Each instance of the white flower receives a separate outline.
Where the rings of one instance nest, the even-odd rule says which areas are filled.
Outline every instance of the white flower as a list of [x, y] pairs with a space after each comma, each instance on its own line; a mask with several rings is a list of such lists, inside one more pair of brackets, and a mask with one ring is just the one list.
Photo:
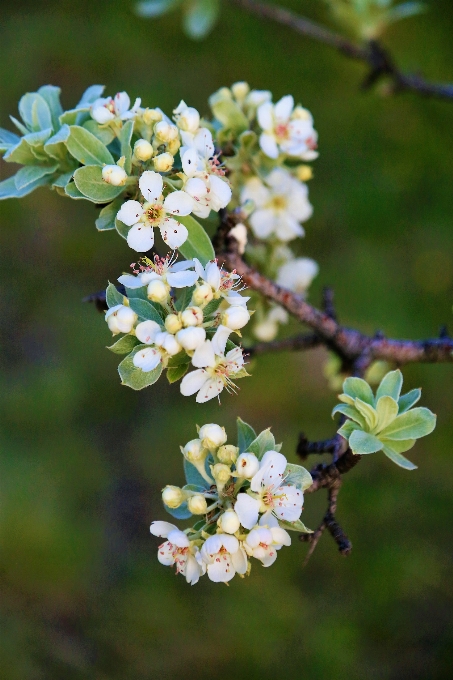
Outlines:
[[[161, 327], [155, 322], [151, 320], [147, 320], [138, 324], [135, 330], [136, 336], [143, 344], [154, 345], [157, 347], [162, 357], [173, 356], [181, 352], [182, 347], [177, 341], [174, 335], [166, 331], [162, 331]], [[143, 348], [144, 356], [134, 355], [139, 357], [136, 362], [134, 356], [134, 365], [141, 367], [140, 364], [144, 362], [147, 367], [149, 362], [153, 363], [150, 357], [154, 356], [158, 364], [157, 355], [149, 353]]]
[[149, 372], [153, 370], [162, 362], [163, 356], [161, 352], [157, 349], [152, 347], [147, 347], [142, 349], [134, 355], [133, 360], [133, 365], [145, 372]]
[[284, 264], [278, 271], [276, 283], [298, 294], [303, 295], [310, 285], [313, 279], [319, 273], [319, 266], [315, 261], [309, 258], [296, 258]]
[[198, 131], [200, 122], [200, 114], [195, 108], [187, 106], [185, 102], [182, 99], [178, 107], [173, 112], [176, 123], [179, 129], [193, 134]]
[[159, 228], [163, 239], [172, 249], [177, 248], [186, 241], [188, 234], [186, 227], [176, 220], [173, 215], [185, 216], [191, 213], [193, 202], [184, 191], [176, 191], [170, 194], [164, 199], [162, 195], [163, 185], [162, 175], [153, 171], [144, 171], [139, 180], [140, 190], [145, 200], [143, 205], [135, 200], [130, 200], [123, 204], [117, 215], [118, 220], [131, 227], [128, 233], [127, 240], [129, 246], [139, 252], [146, 252], [154, 245], [154, 228]]
[[253, 327], [253, 332], [257, 339], [264, 342], [272, 341], [278, 335], [279, 328], [278, 324], [287, 324], [289, 317], [285, 309], [279, 306], [274, 306], [262, 320]]
[[90, 112], [93, 119], [101, 125], [112, 122], [116, 119], [120, 121], [126, 120], [135, 117], [140, 106], [141, 98], [136, 98], [133, 108], [130, 108], [130, 99], [126, 92], [121, 92], [116, 94], [114, 98], [110, 97], [96, 99], [91, 106]]
[[204, 447], [210, 449], [218, 448], [219, 447], [226, 443], [227, 439], [225, 428], [213, 423], [202, 425], [199, 431], [199, 437]]
[[255, 454], [251, 453], [242, 453], [238, 458], [236, 462], [236, 473], [238, 477], [246, 479], [251, 479], [258, 472], [259, 468], [259, 461]]
[[[211, 210], [217, 212], [228, 205], [232, 196], [232, 192], [227, 180], [223, 179], [224, 171], [220, 166], [217, 157], [213, 155], [213, 146], [211, 134], [206, 130], [204, 134], [204, 155], [195, 147], [188, 148], [184, 147], [180, 150], [183, 171], [187, 178], [183, 187], [184, 191], [190, 195], [194, 202], [193, 213], [202, 218], [207, 217]], [[202, 127], [195, 137], [196, 139], [204, 129]]]
[[166, 331], [162, 331], [157, 333], [155, 337], [154, 342], [156, 346], [162, 348], [169, 356], [173, 356], [181, 352], [182, 348], [181, 344], [177, 340], [174, 335]]
[[236, 537], [228, 534], [217, 534], [208, 538], [203, 545], [201, 549], [201, 557], [207, 568], [207, 574], [211, 581], [216, 582], [228, 582], [237, 574], [245, 574], [247, 570], [247, 557], [243, 548]]
[[216, 300], [223, 296], [230, 305], [237, 304], [245, 304], [250, 298], [241, 296], [234, 288], [242, 284], [240, 276], [234, 272], [229, 273], [219, 267], [216, 260], [209, 261], [204, 268], [198, 259], [194, 258], [194, 266], [198, 276], [208, 285], [212, 288], [213, 296]]
[[304, 234], [304, 230], [300, 224], [308, 219], [312, 214], [313, 210], [308, 198], [308, 190], [306, 185], [297, 180], [287, 171], [281, 168], [276, 168], [267, 176], [265, 185], [258, 177], [253, 177], [247, 181], [241, 193], [241, 201], [253, 200], [256, 208], [249, 218], [253, 231], [258, 238], [264, 239], [274, 235], [282, 241], [289, 241]]
[[180, 389], [183, 396], [190, 396], [198, 392], [196, 399], [197, 403], [203, 403], [219, 395], [225, 387], [230, 391], [234, 390], [235, 386], [231, 379], [242, 369], [244, 362], [241, 348], [237, 347], [229, 351], [225, 356], [216, 354], [210, 340], [206, 340], [203, 344], [198, 347], [192, 357], [192, 364], [198, 369], [187, 374], [181, 382]]
[[267, 567], [273, 564], [277, 557], [277, 552], [283, 545], [287, 546], [291, 545], [291, 539], [288, 532], [278, 526], [278, 522], [274, 517], [270, 516], [265, 518], [264, 523], [268, 526], [258, 526], [252, 529], [246, 538], [243, 544], [245, 550], [248, 555], [254, 557], [262, 562], [263, 566]]
[[154, 344], [155, 340], [157, 334], [161, 332], [161, 328], [157, 322], [151, 320], [147, 320], [138, 324], [135, 330], [136, 337], [140, 340], [141, 343], [150, 345]]
[[177, 340], [184, 349], [188, 351], [192, 351], [195, 350], [205, 342], [206, 337], [206, 333], [205, 329], [199, 326], [194, 327], [184, 328], [178, 331], [175, 336]]
[[234, 508], [240, 519], [242, 526], [248, 529], [253, 528], [258, 520], [259, 513], [272, 513], [279, 519], [290, 522], [298, 520], [301, 514], [303, 505], [303, 492], [295, 486], [284, 484], [284, 472], [287, 465], [287, 460], [283, 455], [275, 451], [267, 451], [260, 462], [260, 469], [251, 480], [250, 487], [251, 492], [255, 492], [253, 497], [246, 493], [240, 493]]
[[127, 179], [127, 174], [124, 169], [117, 165], [113, 164], [114, 165], [105, 165], [102, 170], [102, 178], [105, 182], [110, 184], [114, 186], [125, 186]]
[[221, 321], [223, 325], [232, 330], [238, 330], [242, 328], [247, 324], [250, 319], [250, 314], [244, 305], [238, 305], [228, 307], [222, 314], [221, 317]]
[[151, 524], [150, 530], [153, 535], [169, 539], [158, 547], [158, 559], [160, 563], [166, 566], [171, 566], [176, 565], [176, 572], [185, 576], [188, 583], [194, 585], [205, 572], [206, 568], [201, 559], [197, 559], [198, 555], [198, 548], [188, 539], [187, 535], [179, 530], [176, 526], [164, 521], [156, 521]]
[[276, 159], [280, 152], [305, 160], [311, 160], [317, 157], [317, 153], [313, 150], [317, 147], [317, 134], [313, 127], [313, 119], [309, 112], [299, 106], [294, 112], [294, 100], [292, 96], [288, 95], [279, 100], [275, 105], [270, 102], [265, 102], [258, 107], [257, 114], [258, 123], [263, 131], [260, 136], [259, 143], [262, 150], [268, 157]]
[[184, 327], [197, 326], [203, 323], [203, 311], [198, 307], [194, 306], [190, 306], [185, 309], [181, 314], [181, 320], [184, 326]]
[[138, 318], [137, 315], [130, 307], [121, 304], [113, 307], [108, 310], [105, 315], [105, 319], [111, 332], [115, 335], [119, 333], [129, 333], [132, 329]]
[[223, 512], [219, 519], [218, 523], [223, 532], [229, 534], [235, 534], [238, 530], [240, 526], [240, 522], [238, 517], [234, 510], [230, 509]]
[[165, 285], [165, 289], [168, 293], [171, 288], [181, 288], [193, 286], [198, 278], [198, 274], [193, 271], [188, 271], [194, 264], [193, 260], [175, 262], [173, 257], [160, 258], [156, 255], [153, 262], [148, 269], [136, 276], [127, 274], [119, 277], [118, 281], [127, 288], [136, 289], [148, 285], [153, 281], [161, 281]]
[[272, 94], [270, 91], [262, 90], [251, 90], [245, 99], [244, 104], [244, 109], [246, 113], [250, 119], [254, 118], [258, 107], [267, 102], [270, 102], [272, 98]]

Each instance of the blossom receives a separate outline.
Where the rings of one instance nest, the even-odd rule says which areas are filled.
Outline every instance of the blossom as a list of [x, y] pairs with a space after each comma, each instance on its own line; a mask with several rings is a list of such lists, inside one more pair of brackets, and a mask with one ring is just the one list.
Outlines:
[[99, 98], [92, 103], [90, 111], [92, 118], [99, 124], [106, 124], [115, 120], [124, 121], [135, 117], [140, 106], [141, 99], [137, 98], [132, 108], [130, 108], [130, 98], [126, 92], [120, 92], [115, 95], [115, 97]]
[[240, 522], [238, 517], [236, 513], [232, 509], [228, 509], [219, 517], [218, 523], [223, 532], [229, 534], [235, 534], [238, 530], [240, 526]]
[[287, 464], [285, 456], [275, 451], [267, 451], [260, 462], [260, 468], [251, 480], [250, 489], [253, 494], [243, 493], [239, 494], [234, 508], [240, 519], [242, 526], [248, 529], [253, 528], [257, 522], [260, 513], [266, 513], [266, 518], [272, 513], [279, 519], [290, 522], [297, 520], [301, 515], [303, 504], [303, 493], [295, 485], [284, 485], [284, 474]]
[[258, 472], [259, 468], [259, 461], [255, 454], [246, 452], [241, 454], [238, 458], [236, 462], [236, 476], [246, 479], [251, 479]]
[[175, 257], [170, 257], [160, 258], [155, 255], [154, 262], [150, 262], [150, 266], [136, 276], [129, 274], [123, 275], [118, 278], [118, 281], [127, 288], [134, 289], [140, 288], [146, 285], [150, 286], [153, 281], [160, 281], [164, 286], [168, 295], [170, 288], [178, 288], [191, 287], [196, 281], [198, 277], [198, 273], [188, 270], [195, 265], [192, 260], [186, 260], [175, 262]]
[[162, 175], [153, 171], [144, 171], [139, 180], [140, 190], [145, 200], [143, 204], [135, 200], [130, 200], [124, 203], [117, 214], [117, 218], [126, 225], [131, 227], [127, 236], [128, 245], [133, 249], [139, 252], [144, 252], [150, 249], [154, 243], [154, 228], [159, 227], [163, 240], [173, 249], [177, 248], [186, 241], [188, 234], [186, 227], [176, 220], [173, 215], [186, 216], [192, 211], [193, 202], [184, 191], [176, 191], [169, 194], [164, 200], [162, 195], [163, 185]]
[[221, 446], [226, 443], [227, 439], [225, 428], [213, 423], [209, 423], [202, 426], [199, 431], [199, 437], [202, 443], [203, 447], [210, 449], [215, 449]]
[[211, 340], [207, 340], [198, 347], [192, 357], [192, 364], [198, 369], [187, 374], [181, 382], [180, 389], [183, 396], [190, 396], [197, 393], [196, 403], [203, 403], [219, 395], [225, 387], [231, 391], [236, 388], [232, 380], [243, 368], [244, 362], [241, 348], [237, 347], [231, 350], [225, 355], [215, 353]]
[[211, 133], [202, 127], [194, 137], [194, 146], [189, 148], [184, 147], [180, 150], [182, 166], [186, 179], [183, 189], [193, 199], [194, 205], [192, 212], [202, 218], [207, 217], [212, 209], [216, 212], [228, 205], [232, 196], [232, 192], [227, 180], [223, 178], [224, 171], [221, 167], [217, 158], [214, 154], [214, 148]]
[[313, 127], [313, 120], [311, 114], [301, 107], [294, 108], [294, 98], [289, 94], [278, 101], [275, 105], [268, 101], [261, 104], [257, 110], [258, 123], [263, 131], [260, 136], [259, 143], [262, 150], [268, 157], [276, 159], [280, 153], [306, 160], [311, 160], [317, 157], [317, 153], [313, 150], [317, 147], [317, 134]]
[[220, 533], [208, 538], [203, 545], [200, 552], [201, 558], [207, 569], [207, 574], [211, 581], [216, 582], [228, 582], [237, 574], [245, 574], [247, 570], [247, 557], [244, 549], [236, 537], [229, 534]]
[[138, 160], [144, 162], [148, 161], [154, 154], [154, 150], [150, 142], [145, 139], [141, 138], [135, 142], [133, 151], [134, 153], [134, 157]]
[[253, 177], [247, 181], [241, 193], [241, 201], [253, 200], [255, 208], [249, 219], [252, 228], [256, 236], [263, 239], [268, 238], [274, 235], [282, 241], [289, 241], [304, 234], [304, 230], [300, 223], [306, 221], [312, 214], [313, 210], [308, 198], [308, 191], [307, 186], [293, 177], [288, 171], [281, 168], [276, 168], [267, 176], [265, 184], [257, 177]]
[[111, 332], [115, 335], [119, 333], [129, 333], [132, 329], [138, 318], [137, 315], [130, 307], [121, 304], [110, 308], [105, 315], [105, 319]]
[[258, 526], [254, 527], [247, 536], [243, 543], [243, 547], [248, 555], [252, 556], [261, 561], [264, 567], [271, 566], [277, 558], [277, 552], [283, 545], [287, 546], [291, 545], [291, 538], [287, 531], [278, 526], [278, 522], [272, 515], [266, 517], [263, 515]]
[[182, 99], [177, 108], [173, 110], [174, 118], [178, 127], [180, 130], [194, 134], [198, 131], [200, 122], [200, 114], [195, 108], [187, 106], [185, 102]]
[[276, 280], [277, 284], [293, 291], [298, 294], [303, 295], [310, 285], [314, 277], [318, 274], [319, 268], [318, 264], [313, 260], [309, 258], [295, 258], [286, 263], [279, 268]]
[[238, 291], [233, 290], [242, 284], [241, 277], [234, 271], [230, 273], [219, 267], [216, 260], [209, 261], [205, 268], [197, 258], [194, 258], [194, 268], [200, 278], [211, 287], [215, 299], [222, 297], [231, 305], [238, 304], [245, 304], [251, 298], [241, 296]]
[[176, 573], [180, 573], [186, 577], [186, 581], [192, 585], [198, 582], [200, 576], [205, 573], [206, 568], [201, 559], [197, 559], [198, 553], [198, 547], [188, 539], [187, 535], [172, 524], [164, 521], [154, 521], [150, 527], [151, 534], [169, 539], [158, 547], [158, 559], [160, 563], [166, 566], [171, 566], [176, 565]]

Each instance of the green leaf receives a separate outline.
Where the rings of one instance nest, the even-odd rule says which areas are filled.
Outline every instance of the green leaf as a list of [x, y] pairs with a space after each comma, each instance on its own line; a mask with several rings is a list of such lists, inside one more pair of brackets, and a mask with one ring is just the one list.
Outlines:
[[170, 357], [167, 364], [169, 368], [173, 368], [178, 367], [182, 365], [184, 365], [190, 361], [190, 358], [185, 351], [182, 351], [177, 354], [173, 356]]
[[372, 430], [376, 427], [378, 420], [377, 412], [374, 408], [367, 403], [356, 397], [355, 402], [355, 407], [364, 418], [368, 429]]
[[96, 227], [99, 231], [110, 230], [115, 229], [115, 222], [116, 216], [122, 204], [122, 199], [118, 198], [103, 208], [100, 212], [98, 217], [95, 222]]
[[20, 142], [20, 137], [14, 133], [13, 133], [6, 129], [0, 128], [0, 146], [4, 147], [5, 145], [10, 146], [14, 146]]
[[51, 114], [52, 126], [54, 130], [58, 130], [59, 126], [59, 116], [64, 112], [60, 102], [61, 89], [58, 87], [50, 85], [39, 87], [38, 92], [46, 102], [49, 108]]
[[160, 16], [174, 9], [181, 4], [181, 0], [149, 0], [137, 3], [135, 10], [138, 15], [147, 18], [152, 18]]
[[361, 430], [361, 427], [357, 424], [350, 420], [347, 420], [343, 425], [338, 431], [338, 435], [339, 434], [347, 440], [348, 440], [353, 431], [357, 430]]
[[9, 148], [3, 157], [6, 162], [12, 162], [24, 165], [37, 165], [38, 160], [30, 145], [24, 137], [20, 139], [18, 144]]
[[167, 378], [169, 383], [171, 384], [181, 379], [189, 369], [190, 363], [185, 363], [187, 364], [182, 364], [177, 367], [172, 367], [168, 368], [167, 373]]
[[344, 415], [359, 424], [363, 429], [365, 426], [365, 420], [361, 414], [357, 410], [354, 406], [352, 406], [345, 404], [339, 404], [334, 407], [332, 413], [332, 419], [336, 413], [340, 413]]
[[68, 154], [66, 146], [66, 142], [68, 138], [70, 133], [70, 129], [68, 125], [63, 125], [58, 132], [49, 139], [47, 141], [44, 146], [44, 151], [49, 155], [58, 160], [64, 159]]
[[137, 391], [153, 384], [158, 380], [162, 372], [163, 367], [161, 361], [153, 371], [145, 372], [138, 368], [133, 363], [133, 358], [135, 354], [148, 346], [142, 344], [135, 347], [131, 353], [119, 364], [118, 371], [122, 381], [122, 384], [128, 386]]
[[123, 354], [127, 354], [132, 351], [135, 346], [139, 344], [139, 340], [133, 335], [128, 335], [123, 336], [110, 346], [107, 346], [107, 348], [114, 353], [122, 355]]
[[109, 203], [119, 195], [124, 192], [124, 186], [114, 186], [105, 182], [102, 178], [102, 170], [100, 166], [96, 165], [87, 165], [77, 169], [74, 174], [74, 182], [81, 193], [91, 201], [98, 204]]
[[297, 487], [303, 491], [312, 485], [313, 481], [311, 474], [302, 466], [294, 464], [287, 464], [284, 474], [283, 480], [282, 484], [291, 484]]
[[76, 108], [79, 109], [88, 106], [96, 100], [101, 97], [104, 91], [105, 86], [101, 85], [92, 85], [86, 89], [81, 98]]
[[247, 118], [237, 103], [232, 98], [227, 96], [220, 90], [209, 97], [209, 103], [215, 117], [222, 125], [226, 129], [234, 131], [236, 134], [240, 134], [248, 129], [249, 123]]
[[191, 517], [192, 513], [188, 509], [188, 504], [186, 500], [177, 508], [170, 508], [164, 504], [164, 508], [169, 514], [177, 519], [183, 520]]
[[69, 153], [81, 163], [86, 166], [95, 165], [101, 166], [104, 164], [114, 164], [114, 159], [104, 144], [91, 133], [83, 127], [75, 125], [70, 125], [70, 133], [66, 143]]
[[115, 137], [115, 134], [111, 127], [103, 127], [98, 124], [95, 120], [90, 118], [90, 119], [84, 122], [83, 127], [86, 129], [98, 139], [106, 146], [110, 144]]
[[436, 423], [436, 417], [429, 409], [422, 407], [418, 407], [400, 415], [388, 426], [380, 432], [380, 436], [392, 440], [399, 440], [416, 439], [428, 435], [434, 430]]
[[426, 11], [427, 7], [425, 3], [421, 2], [413, 1], [408, 1], [389, 9], [385, 16], [385, 20], [389, 23], [393, 23], [402, 19], [411, 17]]
[[19, 102], [19, 112], [23, 121], [31, 131], [37, 131], [52, 127], [52, 119], [50, 110], [48, 105], [44, 98], [37, 93], [28, 93], [23, 96]]
[[64, 191], [66, 195], [73, 199], [77, 199], [90, 200], [83, 194], [79, 191], [74, 182], [75, 181], [71, 181], [64, 187]]
[[106, 302], [108, 307], [111, 308], [124, 303], [124, 297], [116, 288], [112, 283], [109, 283], [106, 292]]
[[121, 146], [121, 156], [125, 158], [124, 169], [129, 176], [132, 169], [132, 153], [131, 142], [132, 136], [134, 129], [134, 121], [129, 119], [123, 126], [118, 136], [119, 141]]
[[219, 0], [192, 0], [192, 2], [186, 4], [183, 16], [183, 28], [186, 34], [191, 38], [197, 40], [204, 38], [212, 29], [216, 22], [219, 12]]
[[363, 401], [372, 406], [374, 406], [374, 397], [370, 386], [365, 380], [355, 377], [347, 377], [343, 384], [343, 392], [348, 396], [354, 398], [359, 398]]
[[187, 260], [197, 257], [204, 266], [211, 260], [215, 259], [215, 253], [210, 239], [206, 232], [196, 219], [189, 215], [184, 217], [178, 217], [178, 221], [187, 227], [189, 233], [186, 242], [178, 249]]
[[[145, 300], [148, 300], [147, 293], [147, 286], [142, 287], [138, 288], [129, 288], [125, 285], [126, 294], [129, 299], [134, 298]], [[156, 308], [159, 313], [162, 308], [155, 303], [150, 303]]]
[[288, 531], [295, 531], [305, 533], [313, 533], [313, 531], [307, 528], [301, 521], [302, 520], [297, 520], [293, 522], [289, 522], [285, 521], [279, 519], [278, 522], [280, 527]]
[[269, 428], [260, 433], [252, 443], [247, 447], [247, 452], [254, 453], [260, 461], [263, 456], [267, 451], [271, 450], [275, 450], [275, 439]]
[[398, 453], [403, 453], [411, 449], [416, 444], [416, 439], [400, 440], [396, 441], [390, 440], [380, 437], [382, 443], [386, 446], [391, 448]]
[[22, 138], [32, 147], [32, 152], [39, 157], [43, 159], [48, 160], [47, 155], [44, 150], [44, 146], [45, 142], [49, 139], [52, 134], [52, 128], [48, 128], [35, 132], [29, 133]]
[[[207, 484], [206, 480], [202, 476], [198, 471], [195, 466], [184, 458], [183, 464], [184, 468], [185, 477], [188, 484], [192, 484], [206, 488]], [[207, 456], [204, 467], [207, 476], [211, 477], [209, 465], [213, 463], [212, 456]], [[213, 482], [214, 485], [214, 479]]]
[[23, 135], [27, 135], [29, 132], [28, 128], [15, 118], [14, 117], [10, 115], [10, 119], [16, 127]]
[[131, 227], [129, 227], [119, 220], [117, 218], [115, 221], [115, 226], [116, 230], [120, 236], [126, 240], [127, 238], [128, 233]]
[[189, 305], [191, 301], [193, 291], [195, 290], [195, 286], [194, 286], [184, 288], [180, 291], [179, 296], [176, 301], [174, 305], [177, 311], [181, 311], [185, 309]]
[[396, 401], [398, 401], [400, 395], [401, 389], [403, 382], [403, 377], [401, 371], [397, 369], [386, 374], [382, 380], [377, 390], [376, 395], [376, 401], [383, 396], [388, 396], [392, 397]]
[[373, 435], [364, 432], [360, 430], [354, 430], [350, 436], [349, 441], [349, 446], [354, 454], [368, 454], [376, 452], [382, 449], [383, 445], [379, 439]]
[[1, 182], [0, 183], [0, 200], [5, 200], [11, 198], [21, 198], [27, 195], [39, 187], [47, 184], [51, 181], [50, 176], [46, 175], [36, 180], [19, 190], [17, 189], [15, 181], [15, 176], [9, 178]]
[[204, 307], [203, 312], [204, 317], [206, 317], [215, 313], [220, 305], [223, 301], [223, 300], [222, 296], [221, 298], [212, 300]]
[[409, 410], [414, 404], [418, 402], [421, 396], [421, 389], [417, 388], [407, 393], [399, 398], [398, 403], [399, 411], [399, 415]]
[[163, 328], [163, 321], [161, 317], [154, 306], [147, 301], [137, 298], [131, 298], [129, 301], [129, 305], [132, 310], [137, 314], [140, 320], [152, 320], [159, 324]]
[[399, 453], [395, 451], [395, 450], [388, 446], [384, 446], [383, 449], [384, 454], [391, 460], [399, 466], [403, 468], [408, 470], [412, 470], [417, 469], [417, 466], [410, 461]]
[[237, 444], [240, 454], [248, 450], [248, 448], [256, 438], [256, 434], [254, 430], [250, 425], [246, 423], [239, 417], [237, 419]]
[[378, 416], [378, 420], [377, 427], [379, 431], [387, 426], [395, 419], [398, 414], [398, 404], [395, 399], [390, 396], [382, 396], [377, 400], [376, 407], [376, 411]]
[[36, 185], [36, 182], [49, 175], [53, 174], [59, 166], [56, 163], [48, 167], [40, 166], [27, 166], [20, 169], [15, 176], [15, 183], [16, 187], [19, 192], [27, 188], [31, 185]]

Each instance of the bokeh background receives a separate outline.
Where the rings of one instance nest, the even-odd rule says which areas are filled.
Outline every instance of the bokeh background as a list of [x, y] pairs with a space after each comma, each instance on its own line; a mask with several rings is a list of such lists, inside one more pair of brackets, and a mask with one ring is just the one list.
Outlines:
[[[80, 300], [128, 268], [133, 255], [115, 233], [98, 234], [94, 227], [96, 208], [40, 189], [25, 199], [0, 204], [1, 328], [0, 665], [3, 680], [136, 680], [209, 677], [343, 679], [451, 678], [452, 671], [452, 411], [453, 389], [451, 365], [405, 367], [406, 387], [423, 386], [423, 402], [438, 414], [438, 429], [410, 452], [419, 469], [409, 474], [380, 455], [371, 456], [346, 476], [337, 514], [355, 546], [350, 558], [341, 558], [329, 536], [325, 536], [306, 568], [301, 567], [308, 547], [295, 540], [269, 571], [255, 564], [250, 580], [235, 579], [228, 588], [205, 580], [193, 588], [156, 561], [157, 540], [148, 534], [151, 519], [166, 519], [159, 492], [166, 483], [183, 483], [179, 446], [195, 436], [195, 423], [217, 422], [227, 427], [233, 443], [237, 414], [259, 429], [271, 425], [291, 461], [300, 429], [311, 438], [325, 438], [334, 431], [329, 412], [336, 401], [323, 376], [326, 352], [260, 357], [238, 395], [200, 406], [163, 381], [139, 394], [120, 386], [116, 369], [118, 358], [104, 349], [111, 339], [101, 315]], [[323, 284], [334, 285], [340, 320], [370, 333], [380, 328], [397, 337], [430, 337], [451, 320], [453, 276], [452, 105], [407, 94], [393, 98], [358, 91], [364, 67], [289, 31], [226, 6], [213, 36], [197, 44], [182, 35], [177, 14], [152, 22], [135, 17], [129, 1], [92, 2], [3, 0], [0, 12], [0, 124], [6, 128], [22, 94], [48, 82], [63, 87], [63, 104], [70, 109], [88, 85], [101, 82], [111, 95], [122, 89], [170, 112], [181, 98], [207, 113], [206, 98], [217, 88], [245, 78], [253, 87], [273, 89], [276, 98], [290, 92], [313, 112], [320, 137], [320, 154], [310, 188], [314, 210], [302, 251], [318, 261], [322, 270], [309, 295], [318, 304]], [[402, 67], [423, 71], [430, 79], [453, 80], [453, 12], [449, 0], [436, 0], [427, 14], [395, 25], [385, 39]], [[308, 498], [303, 521], [314, 528], [324, 509], [325, 497], [320, 493]], [[319, 1], [287, 2], [315, 19], [329, 21]], [[12, 167], [0, 164], [1, 177], [9, 176]]]

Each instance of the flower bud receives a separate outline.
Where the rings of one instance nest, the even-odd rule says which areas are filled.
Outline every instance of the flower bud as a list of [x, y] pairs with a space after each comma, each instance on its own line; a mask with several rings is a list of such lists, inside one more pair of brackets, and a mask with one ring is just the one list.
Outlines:
[[238, 330], [242, 328], [247, 324], [250, 319], [250, 314], [247, 309], [247, 308], [241, 305], [236, 306], [232, 306], [226, 309], [221, 318], [221, 324], [233, 330]]
[[177, 125], [181, 130], [189, 132], [194, 133], [198, 130], [200, 123], [200, 117], [199, 113], [195, 108], [191, 107], [185, 107], [177, 116]]
[[224, 487], [229, 480], [231, 476], [231, 470], [229, 466], [221, 463], [217, 463], [216, 465], [210, 466], [211, 472], [218, 486]]
[[117, 306], [110, 308], [104, 316], [109, 328], [114, 335], [120, 333], [129, 333], [132, 329], [138, 318], [131, 308], [124, 305], [117, 305]]
[[234, 510], [230, 509], [225, 511], [220, 517], [217, 523], [224, 533], [233, 534], [237, 532], [240, 526], [240, 521], [238, 516]]
[[128, 176], [124, 169], [116, 165], [105, 165], [102, 170], [102, 178], [105, 182], [110, 184], [114, 186], [125, 186]]
[[155, 337], [154, 342], [157, 346], [163, 347], [170, 356], [174, 356], [180, 352], [182, 348], [180, 344], [176, 340], [175, 336], [165, 331], [157, 333]]
[[195, 439], [190, 441], [184, 446], [183, 450], [183, 454], [186, 459], [190, 462], [201, 461], [205, 459], [208, 453], [208, 451], [204, 448], [200, 439]]
[[310, 112], [302, 106], [298, 105], [294, 109], [291, 116], [291, 119], [296, 120], [294, 119], [303, 120], [310, 120], [312, 117]]
[[154, 150], [151, 144], [147, 140], [143, 139], [139, 139], [134, 146], [134, 156], [140, 161], [146, 162], [153, 156]]
[[159, 141], [165, 143], [170, 142], [178, 138], [178, 128], [174, 125], [166, 121], [162, 120], [156, 123], [154, 127], [154, 132]]
[[217, 454], [218, 460], [222, 463], [229, 465], [233, 464], [237, 459], [239, 451], [238, 447], [231, 445], [223, 445], [218, 449]]
[[162, 120], [163, 116], [162, 112], [155, 109], [146, 109], [142, 114], [142, 118], [143, 122], [147, 125], [152, 125]]
[[247, 479], [251, 479], [258, 472], [259, 468], [259, 461], [257, 457], [252, 453], [243, 453], [237, 458], [236, 464], [237, 476], [243, 478]]
[[181, 319], [183, 326], [187, 327], [200, 325], [203, 321], [203, 314], [202, 310], [198, 307], [192, 306], [184, 310], [181, 314]]
[[236, 100], [240, 103], [242, 103], [248, 94], [250, 90], [248, 83], [244, 82], [236, 82], [231, 86], [231, 90]]
[[164, 303], [168, 300], [169, 288], [163, 281], [159, 279], [153, 279], [148, 285], [147, 291], [147, 295], [150, 300], [154, 302], [160, 303]]
[[307, 165], [301, 165], [296, 168], [296, 172], [297, 178], [301, 181], [305, 182], [310, 180], [313, 176], [313, 172], [311, 167]]
[[188, 508], [191, 513], [195, 515], [201, 515], [206, 514], [207, 508], [207, 503], [205, 497], [201, 495], [196, 495], [188, 497]]
[[169, 314], [165, 320], [165, 326], [166, 330], [170, 333], [175, 334], [182, 328], [182, 324], [180, 319], [178, 315], [174, 314]]
[[176, 486], [167, 485], [162, 492], [162, 499], [165, 505], [169, 507], [174, 509], [179, 507], [183, 503], [185, 499], [185, 495], [182, 489]]
[[158, 172], [166, 172], [170, 171], [173, 166], [174, 160], [173, 156], [169, 153], [165, 152], [158, 155], [153, 158], [154, 169]]
[[212, 287], [208, 284], [204, 283], [196, 288], [193, 294], [192, 299], [196, 305], [204, 305], [210, 302], [213, 298], [213, 294]]
[[171, 141], [167, 143], [167, 152], [173, 156], [176, 156], [181, 145], [179, 138], [176, 139]]
[[220, 426], [216, 424], [206, 424], [201, 427], [199, 433], [199, 437], [201, 440], [204, 447], [208, 449], [215, 449], [221, 446], [226, 443], [227, 439], [225, 428]]
[[180, 344], [185, 350], [190, 351], [197, 349], [205, 340], [206, 336], [206, 332], [204, 328], [199, 326], [195, 327], [184, 328], [177, 332], [175, 337]]

